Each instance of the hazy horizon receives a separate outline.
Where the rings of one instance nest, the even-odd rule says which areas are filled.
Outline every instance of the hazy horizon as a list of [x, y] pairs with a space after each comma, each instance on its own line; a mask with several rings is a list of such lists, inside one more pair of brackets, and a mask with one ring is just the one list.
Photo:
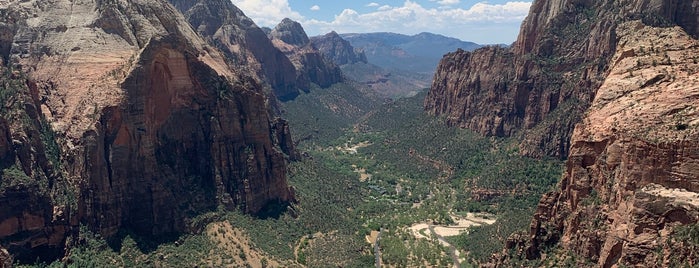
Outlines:
[[301, 0], [232, 0], [232, 2], [254, 20], [258, 26], [272, 28], [284, 18], [289, 18], [300, 22], [309, 36], [321, 35], [333, 31], [340, 33], [357, 33], [390, 32], [413, 35], [423, 32], [429, 32], [481, 44], [511, 44], [516, 39], [521, 23], [526, 16], [531, 5], [531, 1], [509, 1], [503, 0], [483, 1], [461, 0], [395, 0], [337, 1]]

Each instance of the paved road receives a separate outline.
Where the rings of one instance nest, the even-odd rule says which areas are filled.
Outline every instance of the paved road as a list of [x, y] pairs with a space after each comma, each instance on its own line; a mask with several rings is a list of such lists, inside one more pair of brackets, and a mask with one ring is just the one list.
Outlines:
[[453, 260], [454, 265], [453, 267], [457, 268], [461, 268], [459, 254], [457, 249], [442, 236], [437, 233], [434, 229], [434, 225], [430, 224], [428, 228], [429, 228], [430, 232], [436, 237], [441, 244], [447, 246], [450, 250], [450, 254]]
[[378, 235], [374, 245], [374, 249], [376, 260], [375, 262], [376, 268], [381, 268], [381, 264], [380, 247], [379, 243], [380, 241], [383, 230], [382, 228], [381, 228]]

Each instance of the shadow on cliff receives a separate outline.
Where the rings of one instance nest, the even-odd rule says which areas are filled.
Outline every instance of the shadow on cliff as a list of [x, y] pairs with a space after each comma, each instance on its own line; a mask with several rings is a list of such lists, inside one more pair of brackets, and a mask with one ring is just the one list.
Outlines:
[[[133, 239], [139, 251], [144, 254], [149, 254], [157, 250], [159, 246], [166, 244], [173, 244], [177, 247], [188, 234], [186, 233], [169, 233], [157, 235], [144, 235], [129, 229], [121, 229], [117, 234], [107, 240], [109, 247], [116, 252], [121, 252], [124, 245], [124, 241], [128, 238]], [[277, 219], [289, 212], [292, 217], [296, 217], [296, 212], [291, 205], [293, 203], [276, 200], [268, 202], [260, 211], [252, 215], [255, 217], [263, 220], [272, 218]], [[208, 223], [216, 221], [221, 221], [224, 219], [220, 217], [216, 217], [203, 221]], [[196, 230], [194, 233], [198, 233]]]
[[254, 214], [257, 218], [262, 219], [268, 219], [270, 218], [279, 219], [281, 215], [285, 214], [287, 211], [292, 212], [292, 216], [295, 217], [293, 212], [296, 212], [292, 209], [290, 209], [291, 203], [289, 202], [285, 202], [277, 200], [269, 201], [261, 210]]
[[121, 252], [126, 238], [129, 237], [134, 240], [139, 251], [144, 254], [149, 254], [157, 250], [160, 245], [167, 244], [173, 244], [177, 246], [181, 243], [179, 243], [184, 233], [171, 233], [151, 236], [138, 234], [130, 230], [126, 230], [122, 229], [115, 235], [107, 240], [107, 243], [114, 252]]

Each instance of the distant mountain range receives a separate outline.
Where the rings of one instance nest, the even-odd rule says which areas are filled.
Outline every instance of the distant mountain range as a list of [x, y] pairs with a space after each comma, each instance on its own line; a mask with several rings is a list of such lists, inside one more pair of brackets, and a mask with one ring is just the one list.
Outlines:
[[427, 74], [434, 74], [437, 65], [443, 56], [447, 53], [455, 51], [460, 48], [467, 51], [471, 51], [481, 47], [481, 45], [471, 42], [467, 42], [454, 38], [431, 33], [422, 33], [412, 36], [394, 33], [382, 32], [377, 33], [348, 33], [339, 35], [344, 39], [350, 42], [353, 47], [363, 50], [365, 52], [368, 62], [389, 70], [394, 69], [411, 72]]
[[367, 86], [382, 96], [391, 98], [411, 96], [428, 87], [439, 62], [444, 54], [455, 51], [459, 49], [471, 51], [482, 46], [471, 42], [465, 42], [457, 39], [430, 33], [422, 33], [414, 36], [392, 33], [340, 34], [332, 32], [325, 35], [312, 37], [311, 42], [326, 58], [339, 66], [346, 77]]

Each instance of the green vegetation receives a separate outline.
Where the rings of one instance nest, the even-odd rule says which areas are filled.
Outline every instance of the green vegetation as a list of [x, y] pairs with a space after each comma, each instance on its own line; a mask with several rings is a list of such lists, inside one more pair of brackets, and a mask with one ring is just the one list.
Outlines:
[[21, 73], [10, 68], [0, 67], [0, 104], [2, 104], [3, 109], [0, 109], [0, 115], [5, 116], [14, 110], [18, 108], [21, 103], [12, 99], [21, 99], [22, 97], [19, 93], [23, 91], [27, 87], [22, 76], [21, 78]]
[[340, 83], [324, 89], [316, 87], [312, 88], [310, 93], [302, 94], [292, 101], [284, 104], [282, 108], [282, 116], [289, 120], [294, 140], [300, 143], [309, 143], [321, 146], [327, 144], [351, 129], [355, 120], [374, 109], [379, 103], [378, 97], [362, 91], [355, 86], [350, 84]]
[[[671, 267], [696, 267], [696, 263], [690, 266], [688, 260], [696, 260], [699, 256], [699, 223], [695, 223], [691, 224], [685, 225], [675, 227], [670, 237], [663, 247], [671, 250], [667, 251], [669, 254], [668, 259]], [[659, 248], [658, 256], [662, 257], [663, 253], [661, 249]]]
[[[21, 169], [21, 168], [15, 165], [6, 168], [0, 171], [0, 178], [3, 178], [0, 181], [0, 192], [4, 192], [9, 188], [14, 188], [33, 184], [36, 182], [32, 178], [25, 174]], [[46, 190], [46, 187], [42, 188]]]
[[[324, 184], [333, 183], [335, 189], [330, 189], [320, 196], [340, 196], [351, 191], [357, 199], [352, 199], [347, 209], [354, 208], [348, 215], [355, 214], [343, 221], [350, 225], [363, 224], [369, 230], [378, 230], [381, 226], [391, 231], [384, 242], [395, 246], [381, 248], [389, 253], [381, 257], [400, 267], [412, 256], [416, 254], [416, 248], [392, 242], [391, 234], [415, 223], [426, 221], [441, 224], [452, 223], [450, 213], [459, 214], [467, 211], [496, 213], [498, 220], [494, 225], [473, 228], [470, 233], [451, 238], [456, 246], [471, 253], [469, 257], [476, 263], [486, 260], [493, 252], [501, 250], [506, 239], [513, 232], [527, 228], [532, 214], [541, 195], [557, 182], [562, 171], [562, 161], [550, 159], [540, 160], [519, 156], [515, 143], [509, 140], [485, 138], [468, 130], [455, 128], [446, 128], [442, 120], [425, 115], [422, 110], [423, 93], [413, 98], [406, 98], [382, 106], [370, 115], [355, 122], [352, 131], [346, 131], [323, 146], [318, 142], [302, 144], [301, 149], [308, 150], [316, 165], [326, 167], [331, 173]], [[291, 180], [293, 185], [300, 186], [299, 193], [310, 192], [322, 183], [312, 179], [325, 176], [314, 175]], [[358, 169], [372, 176], [360, 183]], [[447, 255], [438, 243], [429, 243], [433, 250], [437, 248]], [[344, 178], [341, 183], [331, 181], [331, 177]], [[338, 205], [349, 200], [334, 200], [333, 204]], [[302, 199], [300, 206], [311, 203]], [[311, 181], [311, 188], [302, 186]], [[302, 171], [295, 174], [310, 174]], [[407, 241], [403, 235], [401, 241]], [[338, 185], [345, 185], [344, 190]]]
[[50, 196], [56, 205], [63, 205], [67, 207], [77, 208], [77, 201], [76, 194], [60, 174], [61, 166], [61, 152], [57, 137], [49, 123], [33, 104], [30, 91], [26, 83], [26, 77], [21, 71], [10, 68], [1, 67], [0, 72], [0, 103], [0, 120], [7, 122], [13, 137], [20, 137], [12, 142], [21, 149], [16, 149], [15, 154], [21, 153], [28, 154], [29, 163], [23, 163], [16, 157], [10, 157], [6, 159], [0, 159], [0, 193], [5, 192], [10, 186], [15, 190], [27, 191], [37, 196], [45, 197]]
[[422, 267], [426, 266], [435, 267], [450, 267], [454, 264], [444, 248], [440, 246], [435, 239], [417, 239], [410, 233], [399, 230], [389, 230], [383, 234], [381, 241], [382, 257], [383, 263], [398, 267]]
[[108, 243], [85, 228], [69, 256], [69, 267], [162, 266], [210, 266], [213, 251], [227, 264], [252, 261], [241, 249], [223, 253], [217, 242], [221, 235], [204, 232], [210, 224], [225, 222], [247, 234], [254, 249], [269, 254], [265, 265], [282, 261], [287, 266], [317, 266], [369, 267], [374, 265], [374, 245], [367, 243], [367, 235], [383, 229], [379, 244], [382, 262], [396, 267], [449, 266], [453, 263], [450, 250], [426, 232], [426, 238], [418, 238], [407, 228], [417, 223], [444, 225], [453, 223], [453, 215], [464, 215], [468, 212], [487, 212], [495, 214], [496, 224], [472, 228], [459, 236], [447, 237], [449, 242], [469, 257], [468, 265], [481, 263], [493, 253], [502, 249], [505, 239], [514, 232], [525, 229], [541, 194], [550, 189], [560, 176], [562, 169], [561, 161], [549, 159], [540, 160], [519, 156], [515, 141], [483, 137], [466, 129], [446, 128], [443, 119], [426, 116], [421, 109], [425, 93], [379, 106], [375, 100], [347, 85], [337, 85], [328, 89], [316, 89], [281, 107], [291, 124], [292, 132], [301, 142], [298, 147], [307, 157], [289, 164], [289, 182], [294, 187], [298, 201], [287, 208], [284, 213], [270, 217], [253, 216], [221, 209], [194, 217], [189, 222], [194, 232], [163, 241], [155, 241], [125, 233]]
[[[116, 244], [108, 243], [98, 235], [93, 233], [86, 226], [81, 226], [80, 235], [78, 239], [79, 246], [72, 249], [68, 257], [67, 267], [141, 267], [145, 266], [170, 267], [180, 267], [207, 266], [207, 254], [216, 247], [211, 240], [202, 235], [181, 236], [177, 243], [163, 243], [155, 246], [154, 241], [146, 240], [129, 234], [121, 238]], [[55, 266], [58, 262], [50, 264], [49, 268]], [[152, 245], [155, 249], [149, 249]]]

